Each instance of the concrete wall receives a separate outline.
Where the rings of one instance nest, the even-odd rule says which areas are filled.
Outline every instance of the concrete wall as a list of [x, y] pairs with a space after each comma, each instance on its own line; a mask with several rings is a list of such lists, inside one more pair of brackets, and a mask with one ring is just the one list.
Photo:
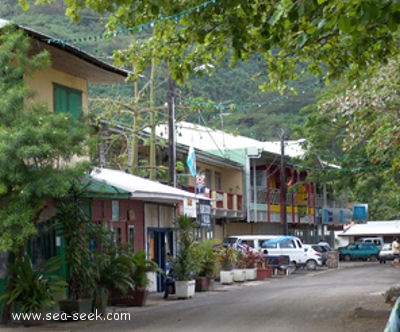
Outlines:
[[82, 91], [82, 102], [83, 112], [87, 112], [88, 108], [88, 83], [86, 79], [81, 78], [73, 76], [63, 72], [61, 72], [51, 68], [46, 68], [46, 69], [35, 72], [32, 77], [25, 76], [24, 79], [27, 84], [36, 94], [33, 100], [36, 101], [40, 101], [44, 102], [48, 105], [48, 109], [52, 112], [54, 111], [54, 104], [53, 83], [55, 83], [71, 88]]

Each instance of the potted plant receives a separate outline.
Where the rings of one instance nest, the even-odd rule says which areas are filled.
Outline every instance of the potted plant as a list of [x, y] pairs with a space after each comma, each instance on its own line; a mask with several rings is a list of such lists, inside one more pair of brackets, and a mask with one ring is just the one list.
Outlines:
[[196, 256], [196, 245], [193, 236], [193, 231], [194, 221], [185, 215], [181, 215], [176, 221], [175, 226], [177, 233], [177, 239], [178, 253], [172, 260], [173, 271], [175, 279], [175, 293], [178, 298], [184, 298], [193, 297], [195, 292], [195, 276], [198, 272], [199, 267], [198, 256]]
[[220, 266], [220, 282], [223, 284], [229, 284], [233, 283], [233, 269], [235, 265], [236, 261], [236, 257], [237, 253], [236, 250], [231, 247], [224, 247], [220, 249], [219, 250], [217, 255]]
[[[27, 254], [16, 258], [14, 264], [7, 264], [8, 269], [11, 276], [12, 288], [0, 297], [0, 300], [6, 300], [7, 304], [14, 305], [14, 310], [18, 310], [23, 313], [41, 313], [42, 311], [51, 307], [56, 303], [54, 296], [57, 293], [63, 293], [66, 283], [56, 274], [59, 268], [60, 262], [58, 257], [53, 257], [46, 261], [45, 268], [34, 268]], [[28, 326], [40, 324], [42, 321], [36, 320], [22, 319], [22, 324]]]
[[110, 292], [115, 289], [125, 294], [129, 289], [133, 288], [132, 271], [134, 267], [134, 263], [131, 255], [115, 245], [112, 239], [110, 231], [99, 225], [98, 227], [96, 243], [98, 247], [93, 252], [96, 271], [96, 287], [94, 291], [94, 296], [93, 307], [98, 313], [103, 314], [105, 313]]
[[213, 239], [200, 242], [198, 242], [196, 247], [198, 254], [197, 254], [199, 262], [199, 272], [196, 278], [196, 286], [195, 290], [199, 292], [202, 291], [207, 291], [212, 289], [217, 269], [217, 257], [215, 247], [217, 240]]
[[245, 263], [246, 265], [245, 272], [246, 270], [246, 280], [256, 280], [257, 278], [257, 266], [261, 265], [263, 261], [263, 257], [256, 251], [249, 248], [247, 248], [245, 253], [246, 257]]
[[112, 295], [110, 302], [113, 305], [122, 304], [132, 306], [143, 306], [146, 301], [148, 293], [147, 287], [149, 282], [148, 274], [152, 272], [159, 272], [160, 270], [158, 266], [155, 262], [151, 260], [146, 258], [146, 254], [144, 250], [140, 250], [136, 253], [130, 253], [129, 258], [131, 261], [130, 279], [132, 283], [129, 288], [125, 291], [118, 289], [113, 288]]
[[62, 228], [65, 242], [65, 258], [67, 270], [67, 283], [68, 291], [67, 298], [59, 300], [60, 311], [70, 315], [73, 313], [82, 313], [89, 314], [92, 310], [93, 295], [96, 284], [96, 271], [91, 250], [89, 246], [90, 240], [91, 228], [95, 226], [84, 211], [82, 204], [83, 201], [77, 191], [73, 189], [68, 196], [64, 197], [57, 202], [58, 212], [56, 218]]
[[233, 280], [236, 282], [244, 282], [246, 279], [246, 270], [245, 272], [246, 264], [246, 257], [245, 253], [241, 250], [237, 250], [236, 255], [236, 262], [235, 266], [233, 270]]

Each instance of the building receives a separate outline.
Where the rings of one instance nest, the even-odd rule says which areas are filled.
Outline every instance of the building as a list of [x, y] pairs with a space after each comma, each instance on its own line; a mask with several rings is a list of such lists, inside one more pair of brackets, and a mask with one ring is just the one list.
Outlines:
[[[237, 162], [243, 166], [243, 174], [241, 186], [243, 194], [244, 217], [233, 220], [226, 220], [223, 229], [223, 235], [244, 234], [281, 234], [287, 232], [303, 238], [307, 241], [317, 241], [319, 237], [332, 236], [328, 226], [336, 224], [341, 225], [351, 220], [351, 211], [345, 206], [339, 208], [326, 205], [323, 192], [317, 192], [317, 184], [308, 182], [307, 179], [308, 171], [290, 163], [291, 158], [304, 158], [304, 152], [300, 145], [304, 140], [263, 142], [250, 138], [232, 134], [191, 123], [181, 122], [176, 124], [177, 138], [177, 143], [189, 145], [193, 144], [194, 148]], [[168, 137], [168, 127], [164, 125], [158, 125], [156, 131], [159, 137]], [[206, 172], [200, 168], [199, 172], [204, 174], [207, 179]], [[330, 220], [324, 216], [331, 216]]]

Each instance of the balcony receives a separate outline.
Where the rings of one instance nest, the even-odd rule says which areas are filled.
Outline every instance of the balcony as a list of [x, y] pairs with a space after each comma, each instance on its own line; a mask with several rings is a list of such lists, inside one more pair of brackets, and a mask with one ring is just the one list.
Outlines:
[[[217, 218], [243, 218], [244, 214], [243, 207], [243, 195], [239, 194], [225, 192], [220, 190], [210, 190], [209, 196], [211, 199], [211, 214]], [[183, 187], [182, 189], [195, 193], [195, 189], [192, 185], [188, 187]]]
[[230, 218], [239, 217], [243, 217], [243, 196], [238, 194], [224, 192], [219, 190], [212, 190], [210, 194], [211, 201], [211, 205], [213, 213], [217, 218], [224, 217]]
[[[256, 187], [256, 202], [254, 202], [254, 190], [252, 186], [249, 193], [249, 198], [251, 203], [262, 204], [268, 204], [268, 200], [267, 189], [264, 187]], [[310, 203], [308, 205], [317, 208], [323, 208], [323, 194], [318, 194], [308, 193], [306, 196], [305, 201]], [[280, 205], [280, 189], [269, 189], [269, 205]], [[326, 205], [330, 207], [337, 208], [346, 208], [348, 205], [345, 200], [328, 200]], [[287, 192], [286, 195], [286, 205], [297, 205], [298, 200], [297, 197], [297, 193], [291, 193]]]

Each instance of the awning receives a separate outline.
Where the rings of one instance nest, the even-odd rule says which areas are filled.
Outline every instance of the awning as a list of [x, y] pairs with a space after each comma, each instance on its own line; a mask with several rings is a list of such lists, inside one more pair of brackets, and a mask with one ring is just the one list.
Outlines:
[[136, 176], [122, 171], [102, 168], [96, 168], [91, 172], [90, 176], [94, 179], [129, 192], [131, 198], [140, 199], [144, 201], [150, 201], [176, 203], [182, 202], [186, 199], [197, 199], [196, 195], [190, 192], [166, 185], [162, 184], [158, 182]]
[[82, 194], [82, 196], [86, 197], [107, 198], [128, 198], [132, 195], [130, 192], [116, 187], [108, 184], [103, 181], [100, 181], [90, 177], [86, 176], [86, 177], [82, 178], [80, 182]]

